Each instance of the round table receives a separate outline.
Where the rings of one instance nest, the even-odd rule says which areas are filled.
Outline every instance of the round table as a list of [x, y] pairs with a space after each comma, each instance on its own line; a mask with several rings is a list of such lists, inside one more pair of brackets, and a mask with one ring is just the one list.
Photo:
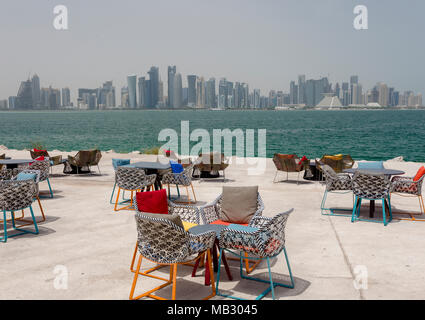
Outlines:
[[[405, 172], [400, 170], [388, 169], [376, 169], [356, 168], [350, 168], [352, 169], [347, 169], [343, 170], [344, 173], [353, 174], [357, 172], [359, 172], [374, 175], [384, 175], [390, 177], [394, 175], [401, 175], [405, 174]], [[370, 204], [369, 217], [372, 218], [374, 217], [375, 207], [375, 200], [370, 200]], [[389, 206], [386, 200], [385, 199], [385, 204], [387, 208], [389, 210]]]
[[7, 160], [0, 160], [0, 165], [6, 165], [7, 170], [8, 169], [12, 169], [16, 168], [20, 165], [28, 164], [34, 162], [34, 161], [32, 158], [31, 160], [25, 159], [9, 159]]
[[[206, 225], [201, 225], [195, 226], [189, 229], [188, 232], [194, 235], [198, 235], [210, 231], [214, 231], [216, 234], [216, 239], [213, 248], [211, 249], [213, 258], [214, 272], [218, 272], [218, 263], [217, 254], [219, 251], [219, 239], [221, 231], [228, 227], [225, 225], [208, 224]], [[222, 258], [225, 269], [229, 280], [232, 281], [232, 276], [223, 250], [222, 254], [223, 254]], [[209, 269], [210, 268], [206, 267], [205, 278], [205, 284], [206, 286], [210, 285], [210, 280]], [[198, 268], [201, 259], [198, 259], [195, 264], [192, 274], [192, 277], [195, 277], [197, 268]]]

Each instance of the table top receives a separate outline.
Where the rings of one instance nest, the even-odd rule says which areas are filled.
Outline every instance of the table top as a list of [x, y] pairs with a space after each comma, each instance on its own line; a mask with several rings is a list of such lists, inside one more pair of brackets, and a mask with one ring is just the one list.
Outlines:
[[354, 173], [358, 171], [361, 172], [369, 174], [384, 175], [392, 176], [393, 175], [401, 175], [405, 174], [405, 172], [400, 170], [388, 169], [375, 169], [357, 168], [353, 168], [349, 169], [346, 169], [342, 171], [345, 173]]
[[168, 169], [171, 167], [169, 163], [164, 164], [160, 162], [149, 162], [141, 161], [143, 162], [139, 162], [131, 164], [134, 167], [144, 169], [149, 169], [164, 170]]
[[0, 160], [0, 164], [6, 165], [11, 164], [24, 164], [34, 162], [34, 161], [32, 158], [31, 160], [27, 159], [6, 159], [4, 160]]
[[208, 224], [206, 225], [201, 225], [195, 226], [189, 229], [188, 232], [192, 234], [197, 235], [210, 231], [212, 231], [216, 232], [216, 237], [219, 238], [220, 236], [221, 231], [227, 228], [227, 226], [225, 225]]

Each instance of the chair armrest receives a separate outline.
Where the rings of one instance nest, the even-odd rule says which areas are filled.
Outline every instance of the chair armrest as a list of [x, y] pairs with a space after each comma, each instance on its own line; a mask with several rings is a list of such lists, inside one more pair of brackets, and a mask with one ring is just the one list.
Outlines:
[[179, 215], [182, 220], [188, 222], [198, 224], [200, 224], [200, 212], [198, 208], [193, 206], [182, 205], [173, 203], [172, 201], [168, 201], [169, 209], [169, 214], [175, 214]]
[[259, 228], [268, 223], [272, 220], [271, 218], [262, 216], [254, 216], [251, 220], [249, 224], [249, 227]]
[[215, 231], [207, 231], [207, 232], [195, 235], [188, 233], [189, 235], [190, 246], [191, 254], [194, 254], [204, 252], [204, 251], [213, 247], [216, 238], [216, 234]]
[[202, 218], [204, 224], [209, 224], [217, 220], [219, 220], [219, 217], [215, 204], [207, 204], [209, 205], [202, 206], [200, 209], [200, 214]]
[[53, 165], [57, 165], [62, 164], [62, 155], [57, 155], [59, 156], [53, 156], [49, 158], [53, 163]]

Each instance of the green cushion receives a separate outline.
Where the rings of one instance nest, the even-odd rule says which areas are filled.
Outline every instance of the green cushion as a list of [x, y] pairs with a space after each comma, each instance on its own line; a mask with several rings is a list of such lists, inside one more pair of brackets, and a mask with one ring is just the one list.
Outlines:
[[253, 216], [257, 210], [258, 186], [240, 187], [236, 187], [224, 186], [222, 194], [222, 208], [220, 216], [220, 220], [232, 223], [245, 224], [249, 223]]

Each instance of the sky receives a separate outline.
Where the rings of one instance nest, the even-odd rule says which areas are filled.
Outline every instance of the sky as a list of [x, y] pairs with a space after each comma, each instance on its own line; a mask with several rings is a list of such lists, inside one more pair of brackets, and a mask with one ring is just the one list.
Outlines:
[[[144, 76], [151, 66], [159, 66], [161, 79], [166, 83], [168, 65], [176, 65], [184, 80], [183, 86], [189, 73], [207, 78], [213, 77], [248, 83], [251, 89], [260, 88], [262, 95], [267, 95], [270, 89], [289, 91], [289, 82], [304, 73], [308, 79], [328, 76], [331, 82], [349, 81], [350, 75], [357, 75], [364, 88], [368, 89], [378, 82], [384, 82], [402, 91], [411, 90], [425, 94], [424, 34], [425, 28], [425, 0], [180, 0], [0, 0], [0, 100], [17, 94], [20, 82], [35, 72], [39, 75], [42, 87], [70, 88], [74, 103], [78, 88], [98, 88], [106, 81], [112, 80], [117, 89], [117, 97], [129, 74]], [[354, 30], [354, 8], [357, 4], [368, 7], [369, 30]], [[68, 30], [55, 30], [53, 7], [64, 4], [68, 9]]]

